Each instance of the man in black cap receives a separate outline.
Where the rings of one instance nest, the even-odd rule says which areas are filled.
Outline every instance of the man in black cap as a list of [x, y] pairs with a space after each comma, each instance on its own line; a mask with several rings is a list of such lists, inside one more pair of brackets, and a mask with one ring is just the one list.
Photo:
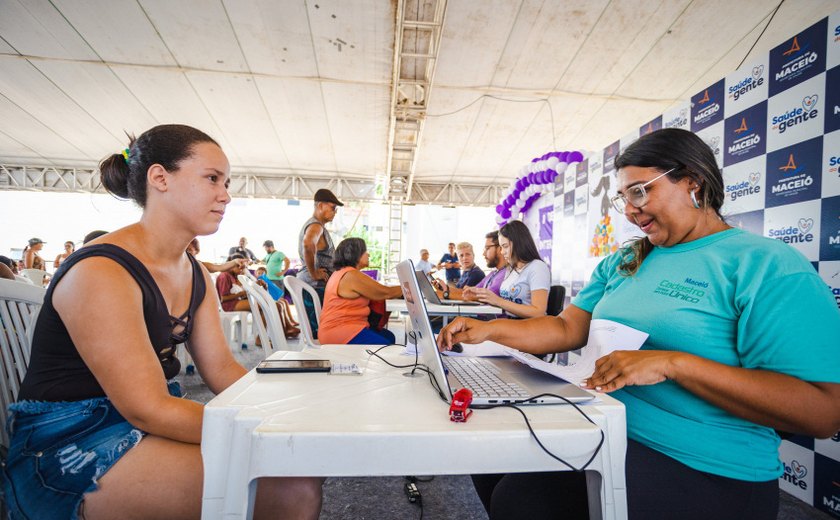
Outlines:
[[[337, 212], [337, 207], [345, 205], [328, 189], [318, 189], [314, 195], [314, 215], [303, 224], [299, 237], [299, 255], [303, 263], [301, 271], [297, 274], [297, 278], [313, 287], [317, 292], [322, 304], [327, 280], [333, 270], [332, 266], [335, 249], [329, 233], [324, 226], [333, 220]], [[317, 334], [317, 323], [311, 301], [308, 297], [308, 293], [304, 292], [304, 301], [309, 318], [312, 325], [313, 334]]]

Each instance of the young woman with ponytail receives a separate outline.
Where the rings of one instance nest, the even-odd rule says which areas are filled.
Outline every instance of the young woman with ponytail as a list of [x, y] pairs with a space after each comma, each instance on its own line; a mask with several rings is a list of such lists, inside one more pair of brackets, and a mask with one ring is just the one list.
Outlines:
[[[12, 518], [198, 518], [201, 513], [203, 473], [200, 449], [203, 405], [180, 397], [177, 384], [167, 384], [181, 369], [174, 348], [185, 341], [205, 383], [217, 394], [247, 372], [234, 359], [223, 337], [218, 312], [218, 302], [206, 269], [184, 250], [193, 237], [215, 233], [228, 206], [229, 161], [217, 143], [205, 133], [185, 125], [160, 125], [130, 140], [128, 148], [101, 161], [102, 184], [116, 197], [132, 200], [144, 210], [139, 221], [86, 244], [62, 263], [49, 287], [35, 328], [30, 364], [16, 403], [10, 407], [10, 448], [4, 469], [4, 497]], [[320, 508], [322, 479], [311, 478], [259, 480], [254, 517], [317, 518]]]

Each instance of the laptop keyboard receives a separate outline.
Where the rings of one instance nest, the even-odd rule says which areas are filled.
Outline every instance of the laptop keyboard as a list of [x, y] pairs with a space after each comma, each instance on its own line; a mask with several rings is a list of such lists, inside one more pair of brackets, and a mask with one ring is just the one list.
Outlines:
[[478, 397], [503, 397], [526, 398], [530, 395], [517, 384], [505, 381], [498, 377], [498, 369], [493, 365], [480, 358], [466, 357], [446, 357], [445, 363], [450, 371], [464, 388], [469, 388]]

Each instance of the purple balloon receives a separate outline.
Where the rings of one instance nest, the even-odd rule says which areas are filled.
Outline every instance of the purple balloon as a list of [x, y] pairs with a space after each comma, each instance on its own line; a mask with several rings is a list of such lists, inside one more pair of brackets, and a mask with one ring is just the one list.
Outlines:
[[[505, 203], [506, 202], [508, 207], [513, 206], [515, 202], [516, 199], [513, 193], [505, 199]], [[516, 190], [514, 190], [514, 193], [516, 193]]]
[[584, 159], [583, 154], [579, 151], [574, 151], [569, 153], [567, 157], [565, 162], [569, 163], [576, 162], [580, 162]]
[[517, 190], [522, 190], [523, 188], [523, 184], [522, 179], [518, 179], [515, 184], [514, 194]]
[[503, 209], [500, 213], [501, 217], [505, 219], [509, 219], [511, 216], [511, 212], [509, 208], [503, 208]]
[[532, 184], [534, 183], [534, 173], [530, 173], [527, 177], [528, 181]]
[[532, 159], [531, 162], [532, 163], [538, 162], [541, 159], [538, 157], [536, 157]]

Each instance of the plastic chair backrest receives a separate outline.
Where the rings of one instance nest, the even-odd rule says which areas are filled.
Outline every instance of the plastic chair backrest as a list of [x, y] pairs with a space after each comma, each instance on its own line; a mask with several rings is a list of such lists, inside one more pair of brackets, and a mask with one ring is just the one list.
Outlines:
[[45, 271], [38, 269], [23, 269], [20, 273], [30, 279], [36, 286], [41, 287], [43, 286], [43, 281], [47, 274]]
[[264, 289], [244, 275], [239, 275], [238, 279], [246, 292], [253, 316], [253, 326], [257, 328], [264, 352], [266, 358], [274, 350], [289, 350], [278, 309], [276, 304]]
[[563, 310], [565, 297], [565, 287], [561, 285], [554, 285], [550, 287], [548, 298], [547, 311], [547, 315], [556, 316]]
[[26, 373], [30, 359], [31, 346], [36, 320], [41, 308], [46, 290], [40, 287], [16, 281], [0, 279], [0, 360], [2, 364], [0, 371], [0, 436], [3, 446], [8, 447], [8, 435], [5, 427], [7, 407], [16, 400], [21, 383]]
[[312, 348], [319, 347], [320, 343], [314, 337], [304, 304], [303, 295], [304, 290], [308, 292], [313, 302], [317, 322], [320, 323], [321, 306], [319, 297], [316, 291], [309, 285], [297, 279], [296, 277], [286, 276], [284, 279], [284, 284], [288, 291], [297, 310], [300, 324], [300, 328], [303, 339], [307, 346]]

